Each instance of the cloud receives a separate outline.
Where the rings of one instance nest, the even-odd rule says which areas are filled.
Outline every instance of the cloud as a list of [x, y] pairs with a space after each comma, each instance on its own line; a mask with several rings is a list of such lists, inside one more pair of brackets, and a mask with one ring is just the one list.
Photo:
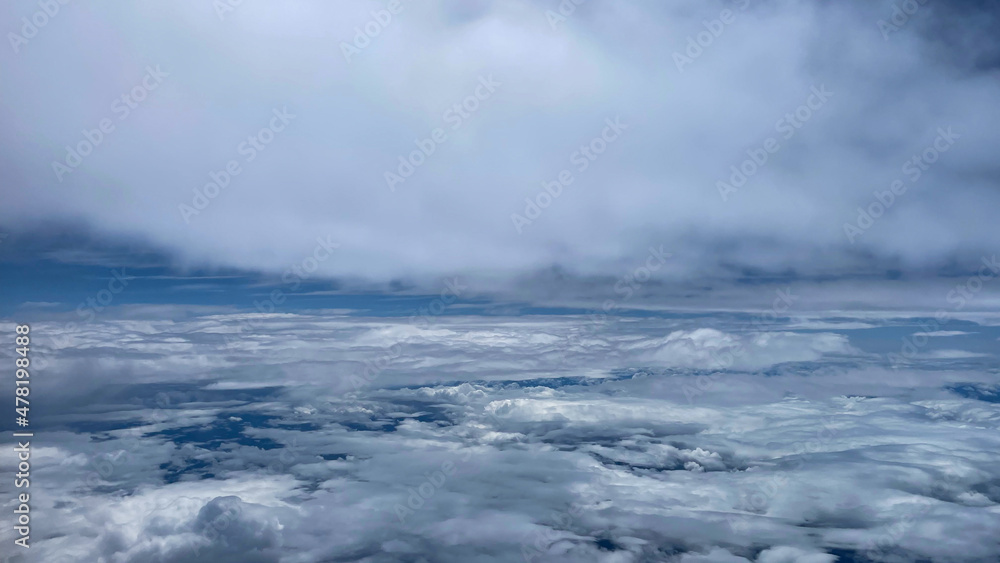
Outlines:
[[[834, 556], [945, 560], [960, 552], [967, 561], [995, 560], [1000, 523], [993, 510], [1000, 499], [996, 432], [1000, 418], [990, 373], [945, 358], [892, 372], [855, 347], [854, 337], [795, 327], [796, 319], [778, 319], [760, 351], [740, 324], [702, 317], [653, 318], [598, 325], [581, 353], [562, 354], [581, 322], [576, 316], [444, 317], [422, 330], [401, 319], [328, 312], [270, 315], [220, 355], [218, 335], [237, 328], [244, 315], [201, 310], [138, 313], [111, 308], [99, 319], [66, 335], [71, 346], [51, 349], [41, 339], [37, 357], [54, 357], [34, 392], [47, 398], [35, 421], [46, 440], [38, 450], [33, 501], [52, 533], [32, 546], [45, 561], [323, 561], [327, 560], [556, 561], [829, 561]], [[731, 350], [746, 345], [748, 365], [721, 370], [699, 365], [707, 349]], [[358, 389], [343, 381], [377, 363], [379, 374]], [[839, 314], [816, 323], [859, 323], [863, 318]], [[32, 334], [54, 333], [56, 323], [35, 322]], [[661, 367], [648, 363], [650, 352], [675, 360]], [[101, 341], [120, 342], [119, 354], [108, 356]], [[397, 352], [386, 365], [376, 362], [395, 343]], [[992, 335], [973, 335], [976, 345], [992, 342]]]
[[[811, 563], [854, 560], [990, 562], [1000, 556], [1000, 406], [996, 381], [998, 306], [987, 281], [1000, 275], [996, 154], [999, 43], [989, 25], [997, 11], [980, 3], [923, 3], [910, 15], [891, 2], [784, 0], [684, 3], [495, 1], [216, 3], [181, 0], [166, 5], [0, 5], [10, 44], [0, 88], [3, 261], [42, 273], [23, 278], [17, 315], [31, 317], [32, 514], [38, 514], [29, 561], [117, 563], [463, 562], [476, 561]], [[82, 295], [45, 294], [35, 280], [93, 281]], [[210, 294], [238, 304], [185, 306], [169, 302]], [[395, 295], [343, 295], [356, 288], [392, 290]], [[15, 473], [14, 458], [3, 457], [0, 472]], [[11, 543], [16, 531], [0, 527], [0, 542]], [[3, 479], [0, 496], [13, 498], [13, 484]], [[886, 362], [899, 349], [908, 361]]]
[[968, 332], [960, 331], [933, 331], [931, 332], [925, 332], [924, 335], [930, 337], [944, 337], [959, 336], [973, 334]]
[[807, 362], [816, 361], [827, 355], [836, 354], [844, 355], [852, 352], [847, 337], [838, 334], [826, 333], [799, 334], [790, 332], [762, 332], [745, 335], [728, 334], [715, 329], [699, 329], [692, 331], [674, 331], [658, 342], [643, 342], [640, 347], [657, 347], [649, 355], [651, 362], [661, 365], [695, 368], [724, 369], [756, 369], [786, 362]]
[[[980, 21], [993, 13], [943, 5], [924, 5], [902, 29], [884, 38], [877, 23], [892, 16], [891, 3], [781, 1], [664, 6], [633, 3], [581, 6], [555, 30], [536, 1], [408, 4], [348, 63], [342, 51], [384, 6], [360, 2], [333, 5], [299, 0], [281, 8], [247, 3], [222, 16], [199, 2], [173, 2], [169, 6], [65, 7], [26, 44], [6, 54], [1, 165], [6, 181], [0, 223], [14, 233], [34, 233], [40, 224], [76, 224], [108, 241], [125, 241], [166, 252], [174, 264], [282, 272], [312, 255], [318, 237], [341, 244], [315, 275], [385, 281], [462, 272], [505, 279], [559, 265], [575, 273], [615, 275], [623, 261], [653, 243], [674, 251], [669, 274], [683, 279], [752, 273], [853, 274], [880, 271], [923, 272], [960, 265], [970, 268], [1000, 243], [989, 224], [998, 196], [992, 148], [996, 143], [995, 39], [983, 26], [968, 24], [960, 46], [939, 40], [952, 25]], [[718, 188], [770, 137], [781, 145], [742, 188], [723, 202]], [[565, 169], [572, 178], [519, 236], [512, 223]], [[673, 53], [685, 54], [725, 8], [738, 13], [682, 72], [673, 63]], [[440, 129], [447, 136], [393, 192], [384, 180]], [[843, 231], [880, 199], [894, 202], [852, 244]], [[934, 164], [906, 165], [935, 142], [940, 127], [959, 136]], [[37, 7], [7, 5], [0, 16], [17, 30]], [[52, 164], [78, 160], [66, 154], [89, 142], [98, 145], [58, 179]], [[600, 140], [610, 118], [628, 126], [613, 144]], [[819, 110], [813, 91], [819, 87], [832, 92]], [[893, 196], [890, 187], [898, 177], [906, 192]], [[481, 79], [497, 83], [486, 100]], [[186, 218], [181, 206], [206, 206]]]

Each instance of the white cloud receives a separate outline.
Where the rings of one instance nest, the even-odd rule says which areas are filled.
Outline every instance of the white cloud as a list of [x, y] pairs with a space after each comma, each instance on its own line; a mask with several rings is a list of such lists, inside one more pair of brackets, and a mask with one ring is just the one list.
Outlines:
[[[518, 561], [526, 551], [552, 561], [652, 561], [675, 555], [685, 561], [829, 561], [833, 551], [943, 560], [959, 552], [983, 561], [996, 556], [1000, 406], [947, 391], [949, 384], [990, 384], [989, 373], [965, 371], [876, 368], [837, 335], [787, 329], [771, 332], [767, 348], [747, 355], [764, 367], [780, 361], [791, 367], [761, 373], [723, 370], [716, 374], [695, 365], [705, 350], [750, 341], [737, 327], [697, 328], [706, 319], [647, 319], [601, 325], [591, 338], [604, 344], [577, 354], [558, 353], [580, 321], [575, 317], [442, 317], [433, 330], [415, 331], [403, 320], [314, 313], [269, 317], [222, 357], [216, 329], [240, 323], [240, 315], [190, 316], [181, 321], [107, 317], [70, 335], [76, 347], [44, 351], [60, 358], [47, 369], [48, 387], [38, 389], [61, 414], [37, 420], [46, 440], [39, 453], [36, 503], [53, 535], [38, 539], [33, 549], [47, 560], [127, 562], [159, 558], [165, 561], [288, 561], [428, 559]], [[401, 343], [399, 353], [379, 377], [357, 392], [340, 382], [393, 341]], [[93, 364], [85, 360], [100, 348], [94, 334], [134, 350]], [[652, 367], [643, 358], [669, 349], [689, 366]], [[226, 502], [235, 507], [218, 533], [206, 532], [206, 524], [227, 513]], [[179, 352], [161, 343], [177, 339], [190, 345]], [[57, 328], [43, 322], [32, 326], [42, 335]], [[101, 394], [88, 391], [99, 377]]]
[[[141, 242], [169, 253], [177, 263], [235, 267], [279, 273], [309, 256], [319, 236], [341, 243], [316, 275], [383, 280], [462, 272], [498, 280], [559, 264], [575, 272], [613, 274], [635, 249], [662, 244], [673, 253], [669, 276], [732, 275], [744, 267], [768, 272], [833, 273], [898, 269], [908, 271], [959, 263], [971, 267], [1000, 242], [989, 224], [998, 199], [993, 171], [998, 87], [986, 68], [956, 64], [958, 58], [988, 58], [997, 41], [956, 8], [937, 5], [886, 42], [874, 22], [892, 14], [886, 5], [858, 2], [820, 4], [799, 0], [750, 5], [683, 74], [667, 61], [730, 3], [715, 0], [695, 6], [632, 3], [581, 6], [557, 32], [547, 24], [544, 5], [526, 0], [467, 4], [446, 0], [409, 5], [348, 65], [340, 50], [382, 5], [294, 1], [279, 10], [264, 4], [244, 4], [221, 21], [199, 1], [173, 2], [168, 6], [67, 8], [6, 65], [2, 167], [10, 178], [0, 221], [18, 234], [45, 220], [76, 221], [100, 236]], [[898, 176], [904, 163], [934, 139], [938, 127], [952, 127], [962, 136], [855, 244], [849, 242], [842, 228]], [[729, 202], [722, 202], [715, 184], [768, 136], [779, 138], [782, 148]], [[510, 217], [566, 168], [576, 181], [519, 237]], [[440, 126], [450, 136], [394, 193], [389, 191], [382, 175]], [[117, 127], [60, 183], [51, 167], [105, 117]], [[188, 224], [178, 210], [233, 159], [243, 170]], [[617, 115], [630, 128], [583, 171], [572, 156]], [[111, 105], [140, 81], [151, 64], [170, 74], [123, 121]], [[787, 141], [775, 124], [797, 109], [819, 85], [835, 94]], [[495, 93], [453, 131], [445, 112], [474, 92], [482, 75], [500, 82]], [[283, 107], [296, 116], [252, 161], [238, 149]], [[935, 20], [954, 22], [969, 35], [963, 47], [948, 47], [931, 29]], [[12, 26], [36, 7], [8, 6], [0, 14]]]

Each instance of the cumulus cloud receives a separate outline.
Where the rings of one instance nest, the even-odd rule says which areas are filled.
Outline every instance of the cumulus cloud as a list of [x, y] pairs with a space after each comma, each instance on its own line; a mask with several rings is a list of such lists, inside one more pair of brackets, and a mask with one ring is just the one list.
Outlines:
[[[822, 325], [856, 326], [836, 333], [794, 327], [798, 319], [777, 320], [767, 347], [746, 353], [747, 365], [707, 369], [705, 349], [756, 346], [740, 324], [703, 329], [704, 318], [649, 319], [599, 325], [584, 353], [559, 353], [577, 342], [578, 317], [449, 317], [421, 329], [401, 320], [328, 312], [268, 316], [219, 355], [219, 335], [235, 331], [245, 315], [192, 310], [168, 320], [112, 310], [86, 328], [74, 328], [61, 349], [40, 338], [38, 356], [52, 357], [45, 378], [61, 383], [37, 388], [57, 410], [39, 411], [38, 489], [31, 497], [53, 535], [37, 539], [32, 550], [46, 561], [125, 563], [135, 561], [595, 561], [832, 561], [836, 559], [991, 561], [999, 551], [997, 432], [1000, 416], [989, 372], [944, 362], [891, 371], [863, 349], [869, 329], [860, 317], [817, 318]], [[124, 343], [120, 355], [89, 363], [104, 339]], [[59, 321], [42, 321], [32, 327], [39, 335], [58, 332]], [[650, 353], [681, 360], [661, 366], [650, 362]], [[88, 381], [100, 377], [102, 393], [90, 391]]]
[[663, 365], [693, 368], [724, 369], [728, 368], [743, 369], [756, 369], [786, 362], [805, 362], [818, 360], [827, 355], [839, 354], [844, 355], [852, 351], [845, 335], [826, 333], [799, 334], [790, 332], [764, 332], [747, 335], [733, 335], [714, 329], [698, 329], [691, 331], [675, 331], [658, 341], [644, 342], [638, 345], [645, 348], [654, 347], [648, 356], [652, 362]]

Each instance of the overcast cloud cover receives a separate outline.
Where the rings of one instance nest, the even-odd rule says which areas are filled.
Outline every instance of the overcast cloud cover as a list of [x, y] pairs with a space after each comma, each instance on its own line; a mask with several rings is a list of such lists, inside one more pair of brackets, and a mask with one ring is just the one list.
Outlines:
[[[878, 26], [895, 13], [890, 2], [743, 1], [733, 2], [585, 2], [553, 27], [546, 10], [559, 11], [558, 2], [409, 1], [364, 49], [345, 57], [344, 48], [384, 5], [378, 2], [245, 2], [228, 12], [208, 2], [70, 3], [27, 41], [3, 53], [2, 130], [4, 193], [0, 222], [15, 232], [35, 228], [43, 221], [69, 221], [101, 235], [142, 241], [184, 264], [281, 270], [310, 251], [317, 236], [343, 244], [337, 258], [320, 264], [323, 274], [381, 280], [447, 273], [514, 275], [558, 265], [580, 273], [607, 273], [635, 250], [662, 244], [676, 254], [670, 276], [723, 276], [746, 269], [807, 274], [976, 267], [980, 256], [996, 249], [997, 172], [998, 112], [996, 9], [992, 2], [927, 2], [895, 32]], [[781, 148], [725, 202], [717, 186], [771, 136]], [[898, 178], [908, 188], [871, 227], [850, 241], [844, 229]], [[384, 177], [438, 127], [447, 137], [411, 176], [390, 190]], [[242, 170], [205, 209], [185, 220], [180, 209], [233, 159]], [[512, 219], [565, 169], [574, 181], [519, 234]], [[106, 117], [116, 127], [74, 170], [57, 174], [52, 167]], [[628, 127], [582, 172], [572, 154], [601, 134], [608, 118]], [[934, 144], [940, 128], [954, 133], [953, 145], [915, 179], [902, 171], [905, 162]], [[252, 160], [238, 146], [271, 123], [275, 109], [295, 115]], [[734, 15], [699, 56], [679, 65], [676, 58], [726, 8]], [[799, 128], [778, 122], [808, 101], [815, 87], [832, 93]], [[1, 7], [5, 30], [17, 33], [38, 6], [15, 1]], [[496, 83], [467, 118], [444, 112], [476, 93], [482, 79]], [[141, 84], [150, 67], [158, 74], [147, 97], [130, 110], [119, 98]]]
[[[651, 0], [133, 1], [31, 0], [0, 4], [0, 290], [0, 332], [31, 326], [31, 549], [14, 546], [16, 447], [10, 411], [0, 414], [0, 563], [211, 563], [456, 562], [744, 563], [993, 562], [1000, 560], [1000, 236], [996, 219], [1000, 206], [1000, 40], [996, 1]], [[0, 404], [14, 403], [12, 376], [0, 382]], [[5, 344], [0, 364], [21, 357]]]

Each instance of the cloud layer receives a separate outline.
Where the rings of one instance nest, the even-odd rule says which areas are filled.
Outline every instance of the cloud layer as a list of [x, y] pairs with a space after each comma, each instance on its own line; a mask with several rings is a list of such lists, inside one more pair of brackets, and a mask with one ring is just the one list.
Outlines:
[[[378, 2], [243, 4], [228, 12], [197, 1], [121, 6], [68, 5], [3, 55], [1, 169], [5, 178], [0, 223], [18, 233], [68, 219], [109, 240], [129, 240], [166, 252], [178, 263], [281, 272], [312, 254], [318, 236], [343, 245], [317, 268], [321, 275], [383, 280], [462, 272], [508, 277], [558, 265], [578, 273], [608, 273], [650, 243], [675, 253], [670, 273], [683, 278], [753, 272], [845, 273], [970, 267], [1000, 244], [991, 213], [997, 207], [996, 38], [986, 32], [993, 12], [977, 5], [923, 4], [893, 31], [891, 2], [824, 3], [788, 0], [662, 5], [636, 2], [585, 3], [561, 20], [546, 14], [556, 4], [521, 2], [403, 2], [383, 27], [388, 10]], [[7, 29], [25, 37], [36, 6], [9, 4], [0, 9]], [[386, 173], [405, 174], [412, 167], [402, 183], [386, 180]]]
[[[24, 561], [124, 563], [142, 562], [487, 561], [701, 562], [964, 561], [994, 561], [1000, 552], [1000, 483], [995, 349], [981, 359], [952, 358], [893, 371], [873, 348], [883, 330], [901, 331], [909, 320], [871, 316], [777, 321], [772, 329], [716, 318], [629, 319], [593, 325], [576, 316], [510, 317], [441, 317], [419, 327], [403, 319], [369, 318], [336, 311], [265, 315], [178, 308], [173, 314], [116, 307], [85, 327], [68, 328], [56, 319], [34, 323], [36, 368], [37, 438], [33, 451], [32, 512], [45, 529]], [[963, 348], [998, 337], [996, 319], [946, 339]], [[254, 330], [240, 331], [250, 317]]]

